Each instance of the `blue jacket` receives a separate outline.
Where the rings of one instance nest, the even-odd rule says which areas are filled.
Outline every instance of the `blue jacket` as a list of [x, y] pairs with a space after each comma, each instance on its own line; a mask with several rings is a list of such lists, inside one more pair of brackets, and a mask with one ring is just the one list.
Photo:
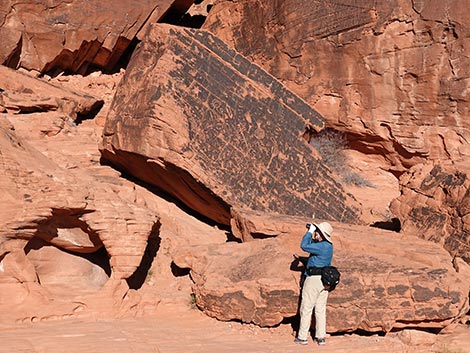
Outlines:
[[300, 248], [306, 252], [310, 253], [307, 264], [307, 268], [318, 267], [331, 266], [331, 263], [333, 255], [333, 246], [330, 242], [326, 241], [327, 240], [318, 242], [313, 241], [311, 232], [307, 232], [303, 237], [300, 244]]

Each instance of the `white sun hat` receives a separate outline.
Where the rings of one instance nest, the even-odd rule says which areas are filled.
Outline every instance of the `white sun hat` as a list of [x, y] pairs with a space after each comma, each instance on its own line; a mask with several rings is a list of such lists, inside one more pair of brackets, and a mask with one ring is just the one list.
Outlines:
[[319, 231], [321, 232], [324, 237], [328, 242], [332, 243], [331, 233], [333, 232], [333, 227], [327, 222], [321, 222], [323, 223], [315, 224], [314, 222], [314, 224]]

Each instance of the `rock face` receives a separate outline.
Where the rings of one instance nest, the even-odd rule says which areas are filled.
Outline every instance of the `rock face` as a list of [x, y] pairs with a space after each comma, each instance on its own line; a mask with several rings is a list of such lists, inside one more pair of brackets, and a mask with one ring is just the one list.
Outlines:
[[[7, 113], [0, 114], [0, 201], [5, 207], [0, 208], [0, 326], [16, 322], [46, 321], [73, 317], [88, 320], [98, 317], [134, 316], [153, 313], [162, 297], [189, 297], [189, 276], [175, 278], [171, 271], [171, 259], [167, 254], [167, 249], [179, 245], [226, 242], [226, 232], [198, 221], [154, 194], [120, 177], [119, 172], [100, 164], [99, 144], [102, 127], [99, 117], [107, 112], [110, 97], [119, 75], [90, 75], [85, 78], [78, 76], [62, 76], [52, 80], [38, 79], [0, 66], [0, 87], [3, 95], [16, 98], [7, 105]], [[103, 100], [105, 104], [93, 120], [82, 120], [84, 112], [91, 106]], [[182, 282], [188, 292], [174, 292]], [[83, 94], [78, 88], [84, 88], [89, 94]], [[50, 105], [40, 105], [41, 102], [55, 102]], [[159, 286], [149, 287], [157, 281]]]
[[[468, 310], [468, 266], [462, 261], [460, 272], [456, 272], [452, 265], [450, 256], [438, 245], [413, 237], [361, 226], [346, 226], [334, 223], [333, 241], [335, 245], [334, 264], [342, 271], [341, 283], [329, 296], [327, 312], [328, 332], [354, 331], [358, 329], [387, 332], [395, 328], [413, 327], [430, 328], [443, 328], [464, 315]], [[237, 244], [225, 244], [214, 246], [182, 249], [174, 254], [174, 261], [178, 266], [191, 268], [197, 305], [206, 313], [221, 320], [238, 320], [255, 323], [262, 326], [278, 325], [285, 317], [292, 317], [297, 314], [300, 276], [303, 267], [294, 255], [305, 256], [299, 248], [300, 240], [305, 231], [303, 219], [286, 218], [280, 217], [275, 221], [271, 215], [266, 220], [262, 214], [245, 214], [246, 222], [250, 221], [252, 230], [259, 234], [272, 232], [278, 227], [278, 232], [284, 234], [273, 238]]]
[[329, 126], [345, 131], [355, 148], [368, 153], [384, 154], [387, 158], [390, 170], [399, 174], [411, 166], [427, 160], [470, 158], [470, 131], [467, 123], [469, 115], [468, 75], [470, 42], [470, 11], [466, 4], [454, 0], [406, 1], [338, 1], [334, 0], [322, 1], [297, 0], [275, 1], [233, 1], [223, 0], [215, 3], [203, 27], [209, 30], [254, 62], [259, 64], [307, 101], [324, 116]]
[[[142, 298], [131, 291], [126, 281], [136, 273], [148, 245], [148, 239], [156, 236], [158, 217], [155, 212], [134, 204], [118, 194], [116, 172], [97, 171], [83, 142], [91, 136], [84, 134], [79, 145], [73, 141], [76, 117], [91, 110], [101, 101], [88, 95], [63, 88], [0, 66], [0, 78], [1, 97], [7, 97], [3, 103], [7, 113], [0, 114], [0, 201], [3, 206], [0, 212], [0, 306], [1, 324], [7, 322], [56, 319], [62, 317], [93, 315], [97, 312], [113, 315], [122, 311], [130, 313]], [[59, 164], [49, 158], [58, 156], [49, 146], [55, 140], [62, 155], [68, 147], [74, 151], [67, 158], [63, 156]], [[98, 139], [94, 139], [94, 146], [99, 162]], [[81, 163], [87, 159], [90, 165], [87, 171]], [[41, 151], [32, 146], [42, 140]], [[79, 154], [79, 158], [72, 157], [73, 153]]]
[[184, 248], [178, 249], [173, 258], [177, 266], [191, 268], [191, 277], [194, 282], [193, 289], [198, 307], [210, 316], [222, 320], [240, 320], [246, 323], [252, 323], [262, 326], [273, 326], [279, 324], [284, 318], [296, 315], [299, 291], [298, 282], [299, 278], [298, 273], [288, 271], [293, 260], [292, 251], [286, 250], [286, 245], [277, 238], [260, 241], [240, 244], [236, 243], [230, 243], [219, 245], [193, 247], [186, 252]]
[[401, 180], [402, 186], [402, 195], [392, 202], [391, 209], [402, 221], [402, 227], [404, 231], [417, 234], [423, 238], [440, 244], [454, 256], [460, 257], [470, 264], [470, 182], [467, 162], [453, 164], [427, 165], [421, 168], [414, 168]]
[[1, 65], [0, 66], [0, 77], [2, 78], [0, 82], [0, 112], [7, 112], [17, 114], [26, 114], [46, 112], [57, 112], [67, 117], [68, 121], [73, 121], [81, 116], [85, 116], [100, 108], [103, 104], [103, 101], [89, 95], [68, 90], [30, 76]]
[[[100, 183], [90, 175], [74, 170], [77, 166], [71, 162], [61, 167], [45, 156], [18, 135], [12, 122], [27, 134], [34, 122], [25, 122], [22, 112], [27, 112], [30, 119], [36, 119], [44, 126], [48, 123], [55, 124], [59, 121], [66, 125], [71, 123], [78, 115], [93, 109], [100, 101], [92, 97], [65, 89], [6, 68], [0, 68], [0, 74], [5, 78], [1, 80], [2, 97], [11, 97], [12, 93], [18, 94], [18, 98], [3, 103], [7, 111], [13, 110], [14, 115], [8, 113], [0, 115], [1, 125], [1, 157], [0, 161], [2, 202], [9, 207], [0, 214], [0, 256], [13, 251], [22, 251], [28, 247], [35, 250], [47, 245], [52, 245], [64, 250], [76, 253], [91, 254], [104, 247], [109, 255], [108, 263], [109, 271], [108, 275], [118, 279], [130, 277], [139, 265], [149, 237], [157, 218], [145, 208], [130, 206], [114, 192], [110, 186]], [[49, 110], [53, 111], [48, 119], [38, 115]], [[40, 133], [36, 131], [37, 135], [31, 134], [30, 140], [35, 140]], [[45, 101], [54, 103], [49, 106], [39, 104]], [[55, 134], [44, 133], [42, 137], [52, 136]], [[116, 240], [125, 235], [127, 240]], [[27, 242], [36, 242], [34, 246]], [[48, 133], [54, 129], [47, 128]]]
[[7, 0], [0, 3], [0, 36], [2, 40], [0, 51], [0, 63], [13, 68], [23, 68], [40, 72], [67, 71], [85, 74], [89, 68], [99, 68], [109, 71], [115, 69], [116, 65], [132, 41], [147, 23], [159, 20], [175, 2], [174, 11], [184, 13], [194, 1], [186, 0], [181, 1], [167, 0], [151, 1], [143, 0], [117, 3], [111, 0], [74, 0], [65, 2], [55, 1], [27, 1]]
[[301, 136], [310, 130], [320, 130], [323, 125], [323, 118], [302, 100], [281, 85], [278, 81], [206, 31], [183, 29], [165, 25], [157, 25], [152, 27], [131, 60], [115, 96], [103, 133], [102, 155], [105, 159], [141, 180], [162, 189], [202, 215], [222, 224], [230, 224], [230, 206], [295, 215], [313, 215], [354, 223], [359, 221], [360, 213], [357, 202], [347, 194], [315, 152]]
[[[111, 70], [135, 36], [143, 40], [129, 66], [106, 125], [101, 148], [105, 159], [141, 180], [137, 184], [102, 163], [98, 145], [103, 121], [118, 78], [106, 82], [108, 93], [95, 96], [96, 73], [78, 78], [62, 74], [46, 82], [0, 66], [0, 205], [0, 326], [75, 317], [90, 319], [153, 313], [160, 300], [188, 307], [192, 283], [197, 305], [211, 317], [274, 326], [297, 313], [301, 269], [299, 241], [311, 217], [360, 223], [363, 209], [343, 188], [305, 139], [329, 125], [351, 131], [350, 137], [359, 138], [358, 151], [385, 152], [391, 167], [380, 161], [381, 168], [402, 174], [402, 194], [391, 207], [402, 223], [401, 234], [332, 222], [335, 228], [335, 263], [343, 273], [341, 285], [330, 295], [328, 307], [328, 332], [363, 330], [388, 332], [398, 328], [449, 328], [467, 313], [470, 271], [468, 263], [468, 158], [456, 164], [456, 156], [468, 157], [467, 144], [465, 67], [467, 45], [465, 11], [457, 12], [459, 2], [443, 10], [451, 2], [419, 1], [410, 2], [355, 2], [355, 11], [345, 2], [260, 1], [256, 2], [197, 1], [206, 11], [213, 2], [212, 18], [235, 24], [256, 6], [256, 20], [226, 40], [239, 43], [242, 36], [256, 39], [244, 48], [254, 60], [280, 76], [288, 88], [210, 33], [158, 25], [146, 32], [144, 23], [157, 21], [165, 12], [184, 12], [193, 0], [121, 3], [71, 0], [66, 3], [50, 1], [4, 1], [0, 3], [0, 62], [14, 68], [30, 68], [41, 72]], [[444, 155], [454, 163], [402, 171], [420, 160]], [[323, 4], [329, 11], [304, 29], [302, 14], [321, 14]], [[272, 59], [261, 54], [278, 46], [284, 49]], [[232, 234], [214, 224], [213, 220], [231, 226]], [[161, 198], [156, 187], [164, 190], [176, 199]], [[327, 124], [306, 100], [327, 115]], [[232, 33], [214, 22], [221, 34]], [[184, 202], [199, 214], [179, 207]], [[64, 89], [51, 82], [66, 84], [74, 90]], [[266, 29], [268, 40], [256, 36]], [[234, 236], [244, 243], [226, 242]], [[445, 22], [434, 14], [447, 13]], [[73, 91], [79, 86], [90, 94]], [[421, 145], [416, 136], [428, 138]], [[376, 193], [385, 194], [378, 183]], [[305, 11], [292, 11], [294, 4]], [[231, 16], [219, 17], [228, 9]]]
[[[78, 176], [59, 167], [14, 134], [13, 128], [3, 116], [0, 120], [2, 154], [0, 158], [2, 202], [9, 205], [8, 209], [0, 214], [0, 256], [13, 251], [22, 251], [32, 239], [40, 239], [61, 249], [81, 253], [92, 253], [104, 246], [109, 256], [109, 262], [115, 278], [127, 278], [135, 271], [139, 264], [156, 219], [146, 210], [128, 206], [114, 193], [102, 185], [97, 188], [98, 184], [93, 184], [93, 179], [88, 179], [82, 175]], [[126, 241], [117, 239], [125, 235]]]

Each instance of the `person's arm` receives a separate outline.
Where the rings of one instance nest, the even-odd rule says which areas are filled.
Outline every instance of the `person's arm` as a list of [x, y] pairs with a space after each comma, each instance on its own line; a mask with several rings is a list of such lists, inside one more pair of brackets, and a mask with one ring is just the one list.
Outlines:
[[312, 237], [312, 233], [308, 232], [307, 232], [302, 239], [301, 244], [301, 249], [306, 252], [316, 255], [318, 255], [321, 251], [321, 246], [319, 242], [314, 242]]
[[309, 244], [313, 239], [312, 238], [312, 233], [308, 232], [303, 236], [303, 237], [300, 244], [300, 247], [303, 249], [305, 245]]
[[313, 224], [309, 224], [309, 225], [308, 229], [306, 233], [303, 237], [301, 241], [300, 247], [305, 251], [304, 247], [313, 242], [313, 235], [316, 228]]

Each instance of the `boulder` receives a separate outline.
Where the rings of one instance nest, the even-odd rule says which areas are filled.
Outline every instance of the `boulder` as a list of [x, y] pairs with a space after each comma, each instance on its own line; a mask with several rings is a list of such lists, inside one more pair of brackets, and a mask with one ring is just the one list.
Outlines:
[[462, 161], [458, 163], [427, 164], [414, 167], [400, 179], [402, 194], [391, 203], [391, 210], [400, 219], [403, 231], [408, 233], [417, 234], [422, 238], [440, 244], [454, 257], [460, 257], [470, 265], [470, 172], [468, 168], [468, 161]]
[[239, 1], [222, 0], [215, 3], [202, 28], [209, 30], [250, 60], [260, 65], [300, 96], [326, 118], [327, 125], [345, 133], [354, 149], [386, 156], [390, 170], [398, 175], [411, 166], [429, 160], [449, 159], [456, 160], [470, 156], [470, 130], [467, 123], [469, 113], [468, 77], [470, 41], [470, 9], [465, 3], [453, 0], [407, 1], [338, 1], [334, 0], [320, 1], [298, 0], [272, 1], [268, 0], [254, 1], [245, 0]]
[[44, 73], [55, 73], [63, 71], [85, 74], [91, 69], [99, 68], [106, 71], [114, 70], [134, 39], [138, 38], [142, 29], [149, 23], [159, 21], [170, 8], [175, 12], [183, 14], [193, 4], [192, 0], [175, 1], [171, 0], [148, 1], [144, 0], [119, 2], [111, 0], [74, 0], [65, 2], [44, 0], [36, 1], [31, 0], [25, 1], [7, 0], [0, 3], [0, 36], [2, 40], [0, 51], [0, 63], [13, 68], [23, 68]]
[[[231, 210], [231, 230], [233, 235], [238, 239], [244, 242], [251, 241], [261, 238], [279, 237], [277, 236], [292, 234], [294, 229], [298, 229], [299, 223], [307, 224], [315, 221], [311, 218], [302, 218], [294, 216], [289, 216], [250, 210], [245, 210], [233, 208]], [[282, 216], [282, 222], [279, 221]]]
[[0, 113], [7, 112], [14, 114], [29, 114], [39, 112], [57, 112], [67, 117], [68, 120], [73, 121], [78, 117], [87, 115], [99, 109], [103, 105], [103, 101], [85, 93], [75, 91], [61, 87], [41, 79], [35, 78], [29, 74], [17, 71], [4, 66], [0, 65]]
[[[389, 332], [395, 328], [443, 329], [465, 315], [469, 308], [468, 297], [470, 285], [468, 281], [468, 266], [464, 263], [458, 273], [452, 265], [452, 257], [438, 245], [409, 235], [356, 225], [349, 225], [332, 222], [334, 230], [333, 241], [335, 246], [333, 263], [342, 273], [340, 285], [329, 294], [327, 310], [327, 329], [329, 333], [362, 330], [373, 332]], [[208, 315], [223, 320], [238, 320], [263, 326], [274, 326], [289, 318], [296, 316], [298, 310], [303, 257], [308, 256], [299, 249], [300, 241], [305, 232], [305, 219], [299, 218], [296, 223], [290, 217], [285, 221], [281, 214], [276, 218], [269, 214], [263, 222], [261, 213], [254, 213], [250, 231], [258, 234], [269, 233], [278, 227], [281, 234], [274, 238], [258, 239], [248, 242], [181, 248], [172, 254], [176, 265], [190, 270], [197, 305]], [[245, 212], [246, 222], [250, 222], [250, 214]]]
[[216, 222], [226, 225], [230, 224], [230, 206], [291, 215], [311, 215], [353, 223], [360, 222], [360, 207], [357, 201], [347, 193], [316, 152], [303, 137], [310, 132], [323, 129], [323, 118], [304, 101], [287, 89], [273, 77], [232, 49], [208, 32], [158, 24], [152, 26], [135, 52], [119, 85], [104, 128], [101, 150], [103, 158], [113, 165], [138, 179], [167, 193], [198, 213]]

